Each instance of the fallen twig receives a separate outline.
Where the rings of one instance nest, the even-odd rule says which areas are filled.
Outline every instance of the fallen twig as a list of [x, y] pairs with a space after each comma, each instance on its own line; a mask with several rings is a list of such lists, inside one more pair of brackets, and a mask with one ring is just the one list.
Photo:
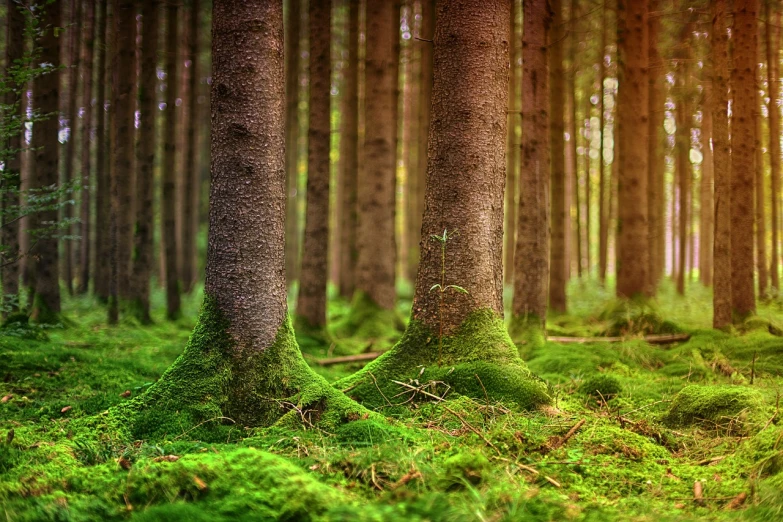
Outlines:
[[586, 420], [584, 418], [579, 421], [561, 438], [556, 438], [556, 439], [551, 446], [552, 450], [558, 448], [564, 445], [569, 439], [573, 437], [576, 432], [585, 424]]
[[693, 491], [694, 495], [693, 499], [696, 504], [702, 506], [704, 505], [703, 488], [702, 483], [698, 480], [694, 482]]
[[706, 459], [703, 460], [698, 463], [698, 465], [703, 466], [705, 466], [713, 464], [719, 462], [723, 460], [728, 456], [724, 455], [723, 456], [719, 456]]
[[[604, 342], [608, 343], [621, 342], [636, 339], [633, 337], [623, 337], [619, 336], [607, 337], [576, 337], [554, 336], [547, 336], [547, 341], [565, 344], [580, 344]], [[669, 344], [682, 341], [686, 341], [690, 339], [690, 334], [653, 334], [639, 338], [650, 344]]]
[[545, 475], [541, 475], [539, 471], [534, 468], [518, 462], [515, 462], [503, 457], [496, 457], [496, 459], [512, 464], [516, 466], [520, 469], [529, 472], [535, 476], [539, 476], [539, 475], [553, 485], [558, 488], [562, 487], [560, 483], [554, 479], [550, 477]]

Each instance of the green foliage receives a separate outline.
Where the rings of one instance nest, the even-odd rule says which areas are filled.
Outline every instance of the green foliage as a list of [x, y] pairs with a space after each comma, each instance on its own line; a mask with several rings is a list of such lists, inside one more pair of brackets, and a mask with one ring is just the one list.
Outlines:
[[622, 390], [622, 386], [618, 379], [612, 375], [602, 374], [597, 374], [588, 378], [580, 385], [579, 390], [583, 394], [597, 398], [608, 400], [620, 394]]
[[755, 419], [762, 409], [764, 404], [761, 394], [754, 389], [742, 386], [710, 386], [692, 385], [684, 388], [676, 395], [665, 418], [665, 422], [673, 426], [680, 426], [696, 424], [701, 424], [713, 429], [735, 431], [743, 431], [748, 420]]
[[622, 299], [610, 304], [600, 315], [601, 319], [609, 322], [609, 327], [605, 330], [604, 335], [615, 336], [643, 335], [656, 334], [677, 333], [681, 331], [677, 325], [663, 317], [658, 309], [650, 299], [637, 298], [632, 300]]

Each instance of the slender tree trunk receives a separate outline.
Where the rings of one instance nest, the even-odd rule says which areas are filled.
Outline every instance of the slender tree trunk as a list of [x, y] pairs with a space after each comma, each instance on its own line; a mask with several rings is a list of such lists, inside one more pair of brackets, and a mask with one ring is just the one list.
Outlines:
[[[754, 147], [755, 200], [755, 212], [756, 264], [758, 279], [758, 294], [760, 298], [766, 298], [768, 291], [769, 275], [767, 261], [766, 245], [765, 196], [765, 172], [762, 146], [763, 142], [762, 118], [761, 111], [763, 103], [760, 88], [763, 79], [759, 62], [762, 58], [757, 51], [756, 84], [760, 86], [755, 88], [753, 92], [755, 96], [754, 131], [755, 142]], [[757, 37], [757, 47], [760, 47], [760, 37]]]
[[713, 191], [714, 177], [714, 167], [711, 143], [713, 135], [713, 98], [713, 87], [710, 81], [705, 81], [703, 85], [702, 119], [701, 124], [702, 161], [700, 191], [699, 262], [700, 280], [704, 286], [712, 286], [713, 268], [712, 260], [714, 225], [713, 221], [714, 211]]
[[[79, 235], [80, 235], [78, 257], [78, 285], [75, 291], [80, 295], [88, 292], [91, 269], [91, 250], [90, 246], [91, 226], [91, 159], [91, 151], [93, 123], [93, 109], [92, 105], [93, 85], [93, 61], [95, 41], [95, 0], [86, 0], [84, 7], [84, 23], [82, 30], [81, 60], [82, 64], [81, 98], [84, 111], [80, 126], [81, 140], [81, 189]], [[101, 116], [103, 107], [98, 107], [95, 115]]]
[[[21, 152], [25, 129], [21, 127], [18, 131], [12, 133], [4, 145], [7, 151], [4, 158], [5, 166], [3, 173], [2, 224], [2, 234], [0, 238], [4, 249], [0, 258], [2, 279], [3, 307], [4, 313], [13, 313], [19, 310], [20, 244], [20, 229], [19, 220], [21, 177]], [[9, 79], [10, 65], [23, 58], [25, 42], [25, 20], [21, 7], [13, 0], [7, 0], [6, 41], [5, 45], [6, 65], [5, 77]], [[3, 116], [9, 127], [11, 121], [24, 122], [25, 116], [23, 100], [27, 85], [9, 84], [3, 100], [9, 112]]]
[[599, 165], [599, 272], [599, 278], [602, 284], [605, 283], [607, 270], [608, 254], [609, 210], [608, 200], [611, 190], [606, 178], [606, 152], [605, 148], [607, 143], [605, 139], [606, 125], [606, 108], [605, 101], [607, 94], [604, 84], [606, 76], [607, 28], [607, 7], [605, 3], [601, 9], [602, 14], [601, 23], [601, 35], [599, 51], [599, 85], [600, 111], [599, 120], [600, 124]]
[[96, 96], [96, 154], [95, 158], [96, 172], [95, 225], [95, 269], [93, 273], [94, 283], [94, 290], [99, 299], [105, 301], [109, 299], [110, 277], [110, 224], [109, 220], [110, 210], [110, 170], [107, 159], [107, 153], [110, 141], [108, 122], [109, 116], [105, 108], [107, 99], [106, 94], [110, 82], [111, 76], [106, 57], [109, 43], [111, 26], [108, 22], [109, 16], [109, 0], [99, 0], [100, 15], [97, 34], [99, 39], [96, 46], [98, 52], [96, 77], [98, 81]]
[[549, 307], [553, 312], [563, 313], [566, 309], [566, 288], [567, 274], [566, 239], [566, 176], [564, 130], [564, 123], [566, 80], [563, 68], [563, 47], [564, 33], [561, 0], [551, 0], [553, 13], [552, 36], [550, 46], [550, 113], [551, 187], [551, 234], [549, 296]]
[[507, 134], [506, 149], [506, 174], [504, 228], [504, 284], [512, 284], [514, 273], [514, 252], [516, 240], [517, 206], [517, 184], [519, 160], [518, 154], [519, 148], [516, 130], [518, 121], [520, 121], [520, 111], [517, 106], [518, 85], [518, 49], [519, 45], [516, 24], [518, 5], [516, 0], [511, 0], [510, 37], [509, 57], [510, 61]]
[[[59, 160], [59, 122], [57, 117], [60, 88], [60, 39], [56, 33], [62, 27], [61, 20], [62, 6], [60, 0], [56, 0], [42, 7], [41, 34], [39, 42], [41, 49], [40, 57], [41, 63], [48, 63], [52, 65], [51, 71], [36, 78], [33, 84], [33, 106], [42, 115], [48, 115], [47, 119], [35, 123], [31, 146], [33, 150], [34, 158], [32, 168], [32, 187], [40, 191], [39, 195], [45, 196], [58, 184]], [[56, 208], [38, 212], [32, 229], [36, 231], [35, 247], [31, 250], [35, 259], [35, 298], [30, 318], [40, 323], [54, 323], [59, 321], [60, 308], [58, 234], [55, 223], [59, 220]]]
[[619, 87], [617, 107], [619, 159], [617, 261], [617, 296], [630, 298], [636, 295], [649, 295], [651, 291], [649, 284], [649, 251], [647, 237], [647, 180], [648, 172], [646, 143], [648, 138], [648, 98], [649, 94], [648, 65], [648, 7], [646, 1], [618, 0], [618, 73]]
[[[583, 262], [582, 239], [582, 221], [579, 191], [579, 180], [577, 146], [577, 95], [576, 90], [577, 68], [576, 62], [578, 41], [578, 27], [579, 11], [577, 7], [577, 0], [570, 0], [569, 15], [571, 19], [569, 23], [569, 37], [567, 82], [568, 86], [566, 93], [567, 99], [567, 106], [569, 113], [567, 120], [569, 138], [567, 155], [569, 163], [568, 169], [571, 187], [570, 193], [572, 200], [566, 208], [566, 221], [571, 223], [571, 207], [575, 208], [575, 233], [569, 236], [573, 237], [575, 263], [578, 278], [582, 278]], [[570, 265], [570, 257], [566, 264]]]
[[297, 311], [303, 327], [320, 329], [326, 327], [326, 295], [328, 275], [329, 204], [330, 152], [330, 100], [331, 78], [330, 44], [331, 38], [331, 1], [310, 2], [309, 20], [310, 68], [309, 99], [308, 167], [306, 202], [305, 229]]
[[[663, 164], [660, 160], [661, 156], [661, 147], [660, 132], [663, 126], [664, 111], [663, 78], [662, 70], [663, 64], [658, 48], [661, 28], [660, 16], [650, 16], [649, 21], [649, 46], [648, 50], [649, 64], [649, 98], [648, 107], [649, 121], [648, 136], [648, 245], [650, 261], [648, 271], [650, 279], [650, 287], [652, 291], [656, 289], [662, 274], [662, 260], [660, 256], [660, 245], [664, 239], [661, 234], [664, 219], [663, 212], [664, 203], [663, 185], [664, 179]], [[650, 0], [650, 12], [657, 12], [660, 8], [660, 0]]]
[[361, 292], [376, 306], [384, 310], [392, 310], [395, 303], [395, 282], [396, 250], [395, 241], [396, 139], [397, 103], [395, 79], [398, 63], [395, 59], [395, 42], [398, 38], [398, 25], [391, 22], [398, 16], [394, 2], [381, 2], [369, 1], [367, 5], [366, 67], [365, 72], [366, 89], [365, 110], [371, 119], [366, 126], [364, 146], [365, 156], [365, 167], [359, 182], [358, 195], [358, 217], [359, 222], [357, 238], [358, 257], [357, 264], [357, 292]]
[[[768, 122], [769, 128], [770, 173], [771, 177], [770, 197], [771, 219], [771, 233], [772, 241], [770, 257], [770, 265], [771, 285], [776, 295], [780, 293], [780, 266], [781, 260], [779, 247], [780, 203], [781, 190], [780, 186], [781, 168], [781, 155], [780, 138], [781, 133], [779, 99], [780, 101], [779, 68], [780, 26], [781, 14], [779, 9], [775, 12], [772, 2], [766, 2], [766, 32], [767, 38], [766, 42], [768, 93], [770, 101], [769, 105], [770, 109]], [[772, 21], [774, 14], [775, 22]]]
[[532, 0], [523, 3], [522, 80], [521, 106], [522, 138], [520, 149], [520, 183], [519, 216], [516, 245], [514, 284], [514, 295], [512, 309], [514, 328], [523, 327], [527, 324], [544, 327], [546, 318], [549, 275], [550, 221], [549, 206], [550, 184], [550, 133], [549, 42], [552, 14], [547, 0]]
[[355, 290], [356, 251], [357, 217], [358, 166], [359, 138], [359, 31], [360, 0], [349, 0], [348, 5], [349, 12], [348, 35], [348, 63], [345, 75], [341, 136], [340, 145], [340, 153], [342, 174], [341, 201], [342, 210], [341, 215], [340, 267], [339, 286], [341, 295], [346, 298], [350, 298]]
[[689, 50], [689, 36], [693, 26], [688, 22], [684, 27], [682, 36], [684, 52], [678, 65], [678, 98], [676, 102], [676, 164], [679, 190], [678, 225], [678, 236], [679, 244], [678, 267], [676, 282], [677, 291], [678, 295], [684, 295], [686, 275], [688, 271], [687, 257], [689, 236], [691, 187], [693, 175], [690, 158], [691, 138], [691, 126], [692, 116], [690, 100], [691, 93], [689, 61], [691, 57]]
[[136, 192], [137, 200], [135, 216], [131, 295], [133, 312], [138, 320], [145, 324], [151, 322], [150, 315], [149, 287], [153, 264], [154, 188], [154, 169], [157, 146], [156, 115], [158, 111], [156, 95], [157, 89], [157, 64], [160, 6], [158, 0], [149, 0], [142, 5], [142, 41], [139, 98], [140, 117], [139, 136], [136, 153], [136, 163], [138, 170], [136, 177]]
[[592, 269], [592, 263], [591, 259], [592, 251], [592, 246], [591, 242], [592, 238], [591, 230], [592, 216], [592, 184], [590, 151], [591, 147], [591, 119], [592, 107], [591, 96], [586, 92], [583, 98], [583, 122], [582, 129], [585, 133], [583, 143], [584, 152], [583, 157], [583, 166], [585, 190], [584, 207], [584, 213], [585, 217], [584, 221], [585, 269], [587, 276], [590, 277]]
[[733, 93], [731, 139], [731, 238], [732, 308], [734, 319], [740, 321], [755, 313], [753, 245], [754, 233], [754, 152], [755, 116], [757, 109], [757, 98], [754, 94], [755, 89], [757, 54], [757, 0], [735, 0], [734, 19], [732, 38], [734, 42], [733, 68], [731, 72], [731, 89]]
[[286, 72], [286, 216], [286, 277], [288, 287], [298, 278], [299, 259], [298, 186], [298, 170], [300, 125], [299, 120], [299, 106], [300, 90], [299, 86], [300, 72], [300, 50], [301, 0], [289, 0], [285, 33]]
[[[416, 192], [420, 190], [419, 179], [414, 175], [418, 164], [418, 107], [420, 99], [418, 95], [420, 75], [419, 47], [416, 40], [411, 37], [403, 41], [404, 47], [401, 67], [405, 67], [405, 79], [403, 89], [403, 116], [401, 124], [402, 136], [402, 159], [405, 175], [404, 218], [404, 252], [401, 252], [402, 269], [402, 275], [405, 279], [411, 274], [415, 274], [415, 267], [417, 261], [412, 258], [419, 239], [420, 224], [415, 215], [418, 211], [417, 196]], [[409, 33], [413, 36], [417, 23], [415, 19], [415, 4], [414, 0], [407, 0], [404, 10]]]
[[177, 132], [176, 101], [178, 96], [179, 62], [179, 5], [177, 0], [169, 0], [167, 7], [166, 48], [166, 71], [167, 75], [166, 106], [163, 116], [163, 166], [161, 196], [161, 241], [163, 245], [165, 287], [166, 285], [167, 317], [171, 320], [177, 319], [181, 314], [180, 285], [177, 263], [176, 220], [176, 156]]

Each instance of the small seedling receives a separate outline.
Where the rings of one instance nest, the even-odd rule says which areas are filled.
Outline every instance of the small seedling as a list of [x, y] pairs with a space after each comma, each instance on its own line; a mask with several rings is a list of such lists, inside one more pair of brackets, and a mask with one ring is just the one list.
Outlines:
[[436, 283], [430, 288], [430, 292], [437, 290], [439, 294], [438, 313], [439, 317], [438, 360], [438, 365], [441, 366], [442, 354], [443, 320], [442, 310], [445, 293], [450, 290], [465, 294], [470, 294], [466, 289], [458, 285], [452, 284], [446, 285], [445, 281], [446, 277], [445, 255], [448, 241], [458, 235], [457, 231], [450, 233], [445, 228], [442, 235], [432, 234], [430, 238], [440, 243], [441, 253], [441, 274], [440, 283]]

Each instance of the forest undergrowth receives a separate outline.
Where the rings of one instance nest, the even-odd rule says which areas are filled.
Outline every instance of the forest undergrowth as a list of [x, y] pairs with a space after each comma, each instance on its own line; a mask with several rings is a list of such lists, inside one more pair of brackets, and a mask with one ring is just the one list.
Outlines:
[[[154, 325], [141, 328], [131, 320], [108, 328], [102, 307], [90, 298], [75, 298], [66, 302], [67, 328], [36, 329], [17, 324], [5, 325], [0, 339], [0, 514], [7, 520], [427, 520], [431, 521], [572, 520], [783, 520], [783, 425], [779, 409], [783, 378], [783, 302], [773, 300], [760, 306], [758, 316], [729, 334], [710, 329], [710, 293], [694, 283], [682, 299], [665, 283], [654, 306], [624, 308], [611, 300], [612, 292], [592, 283], [572, 282], [569, 291], [570, 314], [549, 318], [549, 335], [586, 337], [606, 335], [627, 336], [623, 342], [562, 344], [547, 341], [540, 332], [517, 339], [519, 350], [531, 371], [550, 383], [554, 405], [529, 413], [490, 399], [460, 396], [440, 381], [406, 381], [376, 409], [390, 421], [373, 417], [354, 420], [327, 431], [303, 421], [303, 428], [232, 429], [219, 444], [195, 439], [190, 426], [155, 440], [125, 441], [107, 434], [84, 433], [91, 424], [83, 421], [143, 393], [182, 351], [192, 329], [202, 296], [196, 291], [185, 304], [184, 319], [173, 323], [164, 321], [164, 295], [155, 292]], [[399, 325], [391, 325], [376, 338], [340, 338], [336, 331], [327, 342], [300, 336], [302, 351], [314, 369], [332, 383], [359, 370], [363, 363], [320, 366], [316, 361], [339, 354], [375, 351], [391, 347]], [[665, 345], [646, 344], [638, 333], [689, 333], [688, 341]], [[350, 304], [333, 298], [329, 310], [333, 324], [339, 325]], [[410, 303], [402, 300], [399, 312], [405, 314]]]

